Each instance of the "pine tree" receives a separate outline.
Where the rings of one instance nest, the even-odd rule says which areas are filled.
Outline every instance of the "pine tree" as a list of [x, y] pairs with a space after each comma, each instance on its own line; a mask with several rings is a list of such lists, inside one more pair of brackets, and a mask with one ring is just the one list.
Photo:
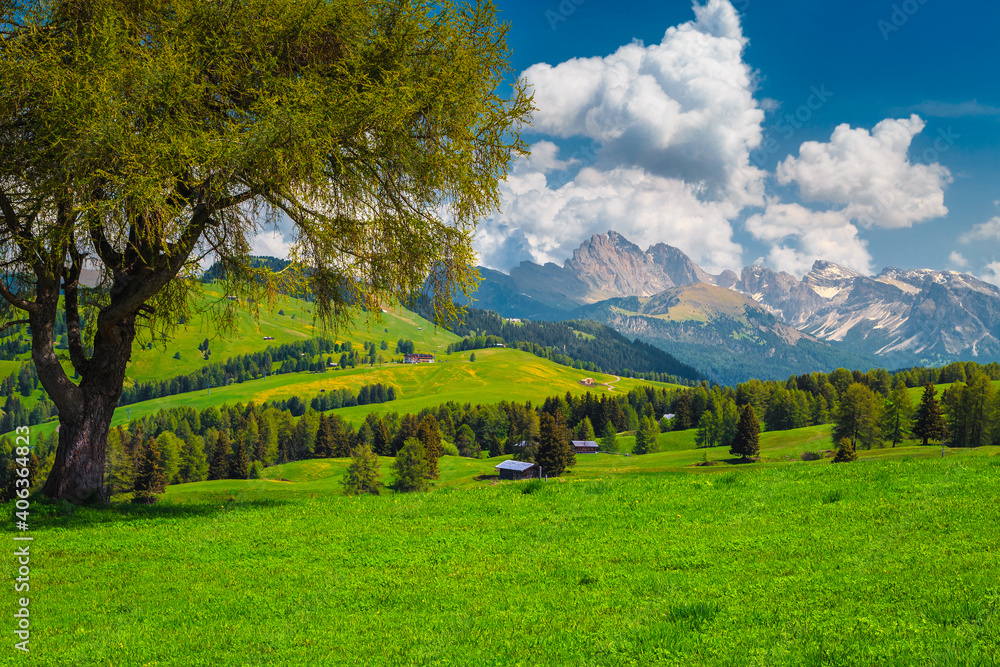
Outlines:
[[381, 484], [378, 457], [372, 451], [367, 443], [361, 443], [352, 453], [352, 461], [349, 466], [342, 482], [345, 488], [345, 495], [359, 495], [364, 493], [378, 495]]
[[720, 405], [716, 404], [713, 410], [706, 409], [702, 414], [695, 439], [697, 447], [715, 447], [721, 438], [722, 432], [722, 417]]
[[635, 437], [635, 445], [632, 452], [640, 455], [652, 453], [658, 450], [658, 438], [660, 431], [657, 422], [650, 416], [646, 416], [641, 419]]
[[601, 449], [605, 451], [615, 452], [618, 451], [617, 440], [617, 435], [614, 427], [610, 420], [608, 420], [605, 425], [600, 442]]
[[343, 421], [338, 415], [332, 415], [326, 420], [330, 430], [331, 452], [332, 457], [339, 458], [345, 458], [351, 456], [351, 437], [353, 430], [347, 430]]
[[398, 453], [405, 443], [407, 439], [417, 437], [419, 425], [419, 421], [415, 415], [408, 413], [402, 417], [399, 427], [394, 436], [391, 443], [392, 449], [392, 455]]
[[229, 479], [230, 467], [231, 445], [228, 431], [222, 429], [219, 434], [212, 452], [212, 460], [209, 469], [208, 479], [211, 480]]
[[373, 449], [376, 454], [382, 456], [391, 456], [391, 435], [388, 427], [383, 419], [379, 418], [374, 422], [373, 433]]
[[906, 438], [910, 430], [913, 412], [912, 401], [908, 390], [902, 380], [898, 380], [890, 395], [886, 398], [882, 424], [884, 438], [892, 442], [892, 448]]
[[472, 428], [467, 424], [462, 424], [455, 436], [455, 444], [461, 456], [470, 458], [477, 457], [481, 449], [476, 440], [475, 434]]
[[544, 474], [550, 476], [559, 476], [567, 468], [575, 463], [575, 455], [567, 429], [562, 423], [559, 417], [543, 412], [540, 417], [540, 426], [539, 441], [535, 461], [542, 469]]
[[230, 466], [230, 479], [245, 480], [249, 478], [250, 462], [248, 448], [246, 443], [246, 439], [241, 435], [236, 440], [236, 445], [233, 449]]
[[927, 445], [929, 440], [943, 441], [947, 436], [947, 430], [944, 422], [941, 405], [936, 399], [936, 389], [932, 383], [928, 382], [925, 386], [917, 412], [915, 421], [912, 431], [914, 436], [922, 440], [923, 445]]
[[182, 483], [200, 481], [204, 478], [208, 467], [204, 450], [203, 439], [199, 436], [190, 435], [183, 443], [180, 455], [179, 477]]
[[846, 391], [840, 394], [839, 400], [834, 416], [833, 441], [838, 442], [846, 436], [856, 446], [858, 442], [870, 450], [873, 445], [880, 443], [881, 431], [880, 427], [882, 406], [879, 398], [866, 385], [855, 383], [848, 386]]
[[577, 439], [584, 441], [592, 441], [596, 440], [595, 432], [592, 424], [590, 418], [585, 416], [578, 427]]
[[752, 405], [748, 404], [742, 408], [733, 443], [730, 449], [730, 454], [742, 457], [743, 461], [747, 461], [751, 458], [759, 455], [759, 440], [760, 430], [759, 423]]
[[167, 481], [166, 475], [160, 461], [161, 457], [158, 445], [154, 438], [149, 438], [143, 450], [137, 463], [133, 489], [135, 493], [133, 502], [155, 503], [155, 495], [163, 492]]
[[396, 455], [393, 469], [396, 475], [396, 489], [403, 492], [418, 491], [425, 491], [430, 485], [429, 467], [426, 452], [419, 438], [408, 438]]
[[673, 422], [674, 430], [680, 431], [689, 429], [694, 425], [694, 421], [689, 394], [685, 390], [681, 395], [678, 401]]
[[320, 412], [319, 423], [314, 448], [314, 456], [318, 458], [328, 458], [332, 456], [334, 447], [332, 429], [331, 425], [324, 414]]
[[417, 431], [417, 436], [424, 446], [426, 456], [427, 456], [429, 475], [430, 479], [437, 479], [439, 475], [438, 464], [438, 460], [443, 453], [442, 446], [442, 437], [437, 419], [432, 415], [427, 415], [419, 424]]
[[857, 460], [858, 458], [854, 445], [848, 438], [841, 438], [836, 454], [832, 462], [835, 463], [852, 462]]
[[126, 447], [123, 442], [124, 436], [120, 428], [111, 433], [108, 439], [108, 451], [105, 482], [108, 490], [108, 497], [131, 491], [134, 487], [135, 477], [133, 457], [126, 451]]

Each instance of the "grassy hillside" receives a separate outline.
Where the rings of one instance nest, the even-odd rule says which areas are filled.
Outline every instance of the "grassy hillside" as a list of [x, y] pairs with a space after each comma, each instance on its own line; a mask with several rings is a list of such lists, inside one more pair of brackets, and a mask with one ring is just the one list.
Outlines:
[[[476, 362], [469, 362], [471, 352], [439, 356], [435, 364], [406, 365], [397, 364], [313, 373], [305, 372], [274, 376], [204, 391], [192, 392], [134, 404], [128, 407], [132, 417], [167, 408], [186, 406], [200, 409], [215, 404], [286, 399], [296, 395], [311, 398], [324, 389], [350, 388], [356, 391], [366, 384], [380, 382], [398, 387], [400, 398], [389, 403], [342, 409], [335, 411], [349, 421], [360, 422], [371, 411], [416, 412], [423, 408], [452, 400], [461, 403], [495, 403], [502, 400], [521, 401], [539, 401], [556, 394], [612, 391], [604, 387], [586, 387], [578, 381], [588, 376], [601, 383], [614, 381], [615, 377], [575, 370], [517, 350], [499, 348], [475, 351]], [[613, 385], [620, 392], [639, 385], [669, 386], [643, 381], [622, 379]], [[115, 424], [125, 421], [126, 408], [119, 408], [115, 414]]]
[[[419, 351], [432, 353], [457, 340], [456, 336], [404, 309], [398, 308], [379, 314], [384, 322], [376, 322], [375, 314], [360, 312], [355, 316], [353, 326], [337, 332], [323, 330], [313, 319], [312, 304], [300, 299], [286, 298], [279, 301], [272, 311], [261, 308], [259, 322], [255, 323], [249, 309], [241, 308], [239, 315], [239, 330], [233, 335], [215, 336], [206, 316], [198, 316], [176, 330], [171, 339], [144, 350], [138, 343], [134, 346], [128, 376], [131, 381], [161, 380], [195, 371], [206, 363], [197, 347], [209, 337], [211, 353], [210, 362], [223, 362], [230, 357], [262, 350], [267, 347], [305, 340], [316, 336], [327, 335], [337, 340], [358, 343], [387, 341], [390, 346], [388, 357], [399, 339], [412, 339]], [[213, 292], [213, 298], [225, 298], [221, 293]], [[201, 308], [208, 306], [210, 299], [200, 303]], [[181, 359], [173, 359], [174, 353], [180, 353]], [[273, 337], [274, 341], [265, 341], [264, 337]]]
[[[32, 664], [337, 665], [692, 665], [996, 664], [1000, 657], [1000, 605], [995, 576], [996, 507], [1000, 501], [1000, 457], [985, 449], [934, 459], [867, 460], [843, 466], [820, 462], [738, 469], [699, 468], [697, 476], [677, 471], [683, 451], [643, 457], [584, 457], [570, 476], [550, 483], [452, 483], [496, 462], [444, 460], [442, 489], [428, 494], [349, 498], [337, 495], [340, 462], [302, 462], [282, 469], [289, 482], [212, 482], [173, 488], [167, 497], [189, 502], [105, 510], [36, 506], [32, 565]], [[12, 614], [13, 596], [7, 596], [5, 613]]]

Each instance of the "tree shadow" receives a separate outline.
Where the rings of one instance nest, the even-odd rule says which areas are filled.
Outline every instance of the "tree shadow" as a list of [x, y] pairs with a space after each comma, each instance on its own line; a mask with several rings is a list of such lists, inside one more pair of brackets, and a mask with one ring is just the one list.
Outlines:
[[[124, 502], [114, 502], [106, 504], [93, 504], [78, 506], [62, 500], [53, 500], [42, 497], [32, 499], [30, 507], [29, 531], [25, 535], [57, 529], [76, 529], [105, 524], [196, 518], [205, 518], [230, 513], [236, 510], [263, 510], [287, 505], [288, 501], [268, 499], [258, 500], [238, 500], [231, 496], [220, 501], [189, 503], [174, 503], [162, 501], [151, 504]], [[0, 513], [0, 521], [7, 526], [14, 526], [16, 508], [13, 503], [5, 503]]]
[[734, 458], [722, 459], [720, 461], [730, 465], [742, 465], [756, 463], [762, 462], [760, 458], [747, 458], [738, 457]]

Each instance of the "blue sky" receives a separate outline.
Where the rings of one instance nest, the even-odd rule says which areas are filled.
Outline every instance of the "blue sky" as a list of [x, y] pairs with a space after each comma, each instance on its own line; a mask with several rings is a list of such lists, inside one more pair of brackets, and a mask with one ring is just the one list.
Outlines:
[[1000, 113], [1000, 62], [995, 45], [1000, 3], [931, 0], [811, 2], [780, 0], [716, 0], [619, 3], [608, 0], [495, 0], [509, 25], [514, 68], [534, 85], [539, 110], [526, 137], [534, 147], [532, 158], [515, 165], [505, 190], [503, 211], [481, 226], [477, 246], [486, 265], [505, 270], [522, 259], [562, 262], [589, 234], [614, 228], [643, 246], [660, 241], [675, 245], [710, 270], [733, 269], [758, 261], [802, 276], [814, 259], [829, 259], [869, 273], [887, 266], [963, 270], [997, 283], [1000, 276]]

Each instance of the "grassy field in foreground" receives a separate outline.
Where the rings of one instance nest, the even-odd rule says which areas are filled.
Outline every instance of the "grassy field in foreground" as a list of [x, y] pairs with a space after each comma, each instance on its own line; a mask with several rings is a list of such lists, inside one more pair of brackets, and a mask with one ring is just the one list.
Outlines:
[[[787, 464], [695, 475], [680, 473], [577, 476], [547, 483], [512, 483], [350, 499], [318, 488], [307, 496], [282, 492], [297, 482], [280, 482], [256, 500], [66, 510], [55, 504], [37, 506], [31, 565], [32, 665], [897, 665], [994, 665], [1000, 658], [1000, 586], [998, 582], [1000, 458], [985, 449], [940, 459], [863, 460], [851, 465]], [[316, 462], [295, 471], [301, 484], [322, 482], [332, 462]], [[14, 594], [8, 594], [4, 614], [11, 618]]]

